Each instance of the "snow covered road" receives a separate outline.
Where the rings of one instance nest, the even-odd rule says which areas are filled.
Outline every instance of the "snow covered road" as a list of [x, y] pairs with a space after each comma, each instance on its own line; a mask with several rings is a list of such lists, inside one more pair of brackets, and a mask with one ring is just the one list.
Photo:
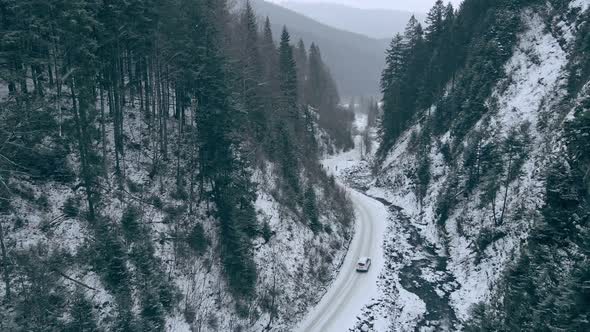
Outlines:
[[[360, 315], [362, 308], [378, 296], [377, 280], [384, 263], [384, 258], [382, 245], [385, 232], [388, 213], [387, 209], [379, 202], [353, 190], [349, 190], [355, 209], [356, 215], [355, 234], [338, 276], [320, 302], [307, 315], [296, 331], [303, 332], [342, 332], [352, 328]], [[355, 267], [358, 259], [366, 255], [372, 259], [372, 264], [369, 273], [357, 273]]]

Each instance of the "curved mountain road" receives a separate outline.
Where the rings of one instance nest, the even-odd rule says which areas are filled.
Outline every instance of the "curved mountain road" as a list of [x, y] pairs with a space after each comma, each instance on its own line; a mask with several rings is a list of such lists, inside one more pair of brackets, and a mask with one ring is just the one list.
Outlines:
[[[388, 212], [383, 204], [351, 189], [350, 196], [355, 208], [356, 216], [355, 233], [340, 271], [337, 277], [319, 303], [306, 316], [295, 331], [304, 332], [343, 332], [353, 327], [364, 306], [371, 303], [372, 299], [377, 297], [378, 292], [377, 285], [378, 276], [382, 269], [384, 262], [384, 258], [382, 246], [386, 225]], [[372, 259], [372, 264], [369, 273], [358, 273], [355, 269], [358, 259], [366, 255]]]

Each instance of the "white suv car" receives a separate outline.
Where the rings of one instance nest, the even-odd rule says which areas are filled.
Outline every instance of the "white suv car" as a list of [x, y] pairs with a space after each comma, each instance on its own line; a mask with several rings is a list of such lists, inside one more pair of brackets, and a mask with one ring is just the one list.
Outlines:
[[371, 264], [371, 259], [368, 257], [361, 257], [358, 262], [356, 267], [356, 271], [359, 272], [368, 272]]

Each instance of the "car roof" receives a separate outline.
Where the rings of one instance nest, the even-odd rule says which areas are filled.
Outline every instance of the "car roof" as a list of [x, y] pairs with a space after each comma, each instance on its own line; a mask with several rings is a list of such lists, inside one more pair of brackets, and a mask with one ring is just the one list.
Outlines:
[[365, 262], [371, 259], [368, 257], [360, 257], [359, 260], [359, 262]]

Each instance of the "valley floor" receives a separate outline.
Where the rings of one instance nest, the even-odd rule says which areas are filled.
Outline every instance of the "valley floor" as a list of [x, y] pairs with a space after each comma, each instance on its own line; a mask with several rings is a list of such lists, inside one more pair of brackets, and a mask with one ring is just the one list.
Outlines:
[[[320, 302], [307, 316], [304, 322], [297, 329], [302, 332], [320, 331], [325, 332], [335, 332], [344, 331], [349, 327], [355, 324], [357, 314], [365, 304], [373, 302], [379, 295], [377, 284], [379, 273], [384, 265], [382, 241], [386, 228], [387, 211], [381, 203], [358, 192], [351, 190], [350, 195], [357, 214], [355, 235], [350, 245], [348, 253], [341, 268], [338, 276]], [[371, 257], [372, 263], [368, 273], [360, 273], [355, 271], [356, 263], [360, 257]]]
[[[447, 270], [447, 258], [436, 245], [429, 242], [405, 214], [403, 208], [379, 196], [372, 190], [370, 195], [366, 193], [372, 178], [368, 162], [362, 159], [359, 148], [352, 151], [335, 156], [324, 161], [324, 166], [340, 180], [349, 190], [357, 215], [356, 233], [340, 272], [338, 276], [321, 300], [298, 327], [298, 331], [401, 331], [456, 330], [461, 327], [450, 301], [450, 294], [459, 288], [451, 272]], [[354, 271], [356, 260], [363, 256], [370, 256], [373, 260], [371, 272], [367, 275], [360, 275]], [[357, 148], [360, 144], [360, 137], [357, 137]]]

